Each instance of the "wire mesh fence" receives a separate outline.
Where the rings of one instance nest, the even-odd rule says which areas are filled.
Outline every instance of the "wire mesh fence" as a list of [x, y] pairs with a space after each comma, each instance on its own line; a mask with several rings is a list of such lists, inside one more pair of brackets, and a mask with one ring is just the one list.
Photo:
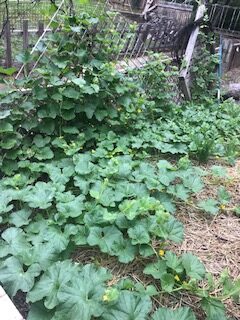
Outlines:
[[8, 13], [4, 3], [0, 3], [0, 28], [8, 18], [11, 24], [11, 30], [17, 29], [21, 29], [23, 21], [27, 19], [31, 23], [30, 27], [33, 28], [37, 27], [37, 24], [39, 20], [46, 22], [50, 19], [48, 13], [50, 9], [51, 5], [49, 1], [32, 2], [30, 1], [8, 1]]

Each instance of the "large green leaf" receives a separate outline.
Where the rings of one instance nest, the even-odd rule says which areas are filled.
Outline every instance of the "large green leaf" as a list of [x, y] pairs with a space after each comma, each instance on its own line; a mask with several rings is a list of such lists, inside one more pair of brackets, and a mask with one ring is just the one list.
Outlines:
[[13, 224], [17, 227], [20, 227], [24, 225], [28, 225], [30, 221], [29, 218], [31, 216], [32, 212], [30, 209], [23, 209], [16, 211], [12, 213], [11, 214], [9, 218], [9, 222]]
[[183, 177], [183, 185], [189, 189], [194, 193], [200, 192], [203, 188], [204, 184], [202, 182], [200, 177], [193, 174], [191, 174]]
[[84, 208], [84, 201], [85, 197], [82, 195], [75, 197], [74, 200], [64, 203], [57, 203], [56, 207], [57, 207], [58, 212], [62, 215], [66, 217], [77, 217], [81, 215]]
[[31, 304], [27, 318], [27, 320], [42, 320], [40, 319], [48, 320], [52, 320], [54, 315], [54, 311], [46, 309], [41, 300], [41, 302], [36, 302], [38, 303]]
[[27, 188], [26, 187], [25, 193], [23, 199], [23, 201], [28, 203], [28, 205], [32, 208], [36, 208], [45, 209], [51, 206], [52, 205], [52, 201], [55, 193], [55, 188], [49, 183], [42, 182], [38, 182], [34, 185], [36, 186], [31, 186]]
[[13, 128], [12, 124], [11, 124], [7, 122], [0, 122], [0, 133], [11, 132], [13, 132]]
[[132, 245], [131, 241], [128, 239], [124, 239], [122, 237], [119, 241], [114, 243], [112, 248], [113, 252], [114, 255], [118, 256], [119, 261], [123, 263], [128, 263], [134, 260], [135, 257], [137, 253], [137, 249], [136, 247]]
[[48, 225], [48, 223], [47, 222], [43, 220], [39, 220], [39, 225], [37, 222], [34, 226], [34, 224], [30, 224], [28, 228], [28, 238], [32, 243], [32, 244], [36, 246], [40, 246], [44, 244], [48, 244], [57, 251], [60, 252], [64, 251], [66, 249], [69, 242], [69, 239], [66, 234], [65, 235], [59, 226], [55, 225]]
[[11, 76], [18, 70], [14, 67], [8, 68], [3, 68], [5, 67], [0, 66], [0, 74], [4, 74], [6, 75]]
[[208, 297], [209, 298], [203, 298], [201, 302], [201, 305], [207, 316], [206, 320], [227, 320], [227, 318], [225, 314], [225, 307], [223, 303], [217, 299]]
[[77, 271], [77, 267], [73, 265], [70, 261], [64, 261], [62, 262], [58, 262], [54, 264], [49, 268], [45, 272], [38, 281], [33, 288], [27, 295], [27, 301], [32, 302], [41, 301], [44, 297], [44, 304], [48, 309], [52, 309], [58, 305], [59, 301], [57, 295], [62, 286], [67, 284], [71, 279], [74, 279], [78, 277]]
[[20, 290], [24, 292], [27, 292], [33, 287], [35, 278], [40, 274], [41, 268], [38, 264], [32, 264], [27, 270], [23, 269], [23, 266], [16, 257], [8, 257], [3, 263], [0, 267], [0, 281], [3, 283], [4, 287], [9, 294], [9, 295], [13, 296], [18, 292], [16, 291]]
[[110, 227], [99, 228], [101, 227], [91, 227], [90, 230], [89, 235], [87, 239], [88, 244], [92, 246], [98, 245], [100, 247], [101, 251], [106, 253], [113, 254], [113, 247], [114, 243], [118, 243], [122, 240], [123, 236], [120, 230], [113, 226], [108, 226]]
[[118, 191], [111, 188], [107, 186], [105, 182], [97, 181], [96, 181], [90, 190], [90, 195], [94, 198], [100, 203], [104, 206], [109, 207], [113, 207], [115, 206], [115, 202], [119, 202], [123, 199], [124, 195], [124, 193]]
[[32, 250], [28, 252], [28, 254], [25, 258], [26, 264], [30, 264], [34, 262], [39, 264], [40, 265], [42, 270], [46, 270], [51, 266], [53, 262], [55, 262], [59, 260], [59, 250], [56, 249], [56, 247], [55, 243], [47, 242], [46, 243], [42, 243], [38, 245], [33, 246]]
[[170, 251], [167, 251], [165, 254], [164, 258], [166, 262], [167, 267], [172, 269], [173, 270], [177, 273], [182, 273], [183, 269], [182, 262], [180, 258], [178, 258], [176, 254]]
[[104, 309], [102, 303], [102, 298], [105, 291], [105, 286], [104, 282], [110, 278], [110, 275], [106, 271], [106, 269], [101, 268], [97, 268], [92, 265], [85, 265], [82, 271], [77, 278], [73, 279], [73, 281], [67, 285], [62, 285], [57, 296], [60, 304], [56, 316], [60, 318], [62, 317], [66, 317], [70, 320], [76, 320], [76, 314], [80, 319], [89, 320], [93, 317], [99, 317], [103, 313]]
[[66, 87], [63, 91], [62, 93], [65, 97], [74, 99], [78, 99], [80, 95], [79, 93], [80, 92], [71, 87]]
[[151, 275], [156, 279], [161, 279], [161, 278], [165, 273], [166, 275], [167, 267], [166, 262], [163, 260], [158, 260], [157, 262], [151, 263], [147, 265], [144, 269], [144, 274]]
[[188, 276], [192, 278], [197, 280], [201, 280], [204, 278], [206, 271], [204, 266], [197, 257], [190, 253], [184, 253], [182, 256], [182, 263], [187, 275]]
[[189, 195], [189, 190], [182, 184], [177, 184], [175, 185], [170, 185], [167, 190], [168, 192], [169, 193], [180, 199], [184, 201], [188, 199]]
[[5, 192], [5, 190], [0, 192], [0, 213], [6, 213], [12, 210], [14, 205], [10, 204], [13, 199], [11, 192], [10, 193], [7, 189]]
[[186, 307], [182, 307], [174, 310], [169, 309], [171, 308], [160, 308], [155, 312], [151, 318], [151, 320], [196, 320], [196, 318], [194, 314], [190, 308]]
[[219, 212], [218, 201], [208, 198], [210, 199], [200, 201], [198, 204], [199, 207], [208, 213], [215, 215], [216, 214]]
[[182, 222], [181, 224], [179, 221], [172, 217], [170, 217], [165, 223], [157, 224], [159, 225], [154, 225], [151, 227], [151, 231], [157, 236], [166, 240], [171, 240], [177, 243], [178, 243], [182, 242], [184, 235]]
[[74, 160], [75, 168], [76, 173], [80, 175], [85, 175], [91, 173], [94, 167], [93, 163], [91, 161], [91, 156], [88, 154], [77, 154], [79, 155], [75, 155], [73, 159]]
[[231, 195], [224, 186], [220, 186], [218, 189], [217, 196], [218, 194], [218, 199], [221, 204], [222, 205], [226, 205], [230, 202], [231, 198]]
[[23, 257], [24, 254], [30, 250], [31, 250], [31, 246], [27, 240], [26, 235], [22, 229], [12, 227], [7, 229], [2, 233], [2, 237], [5, 241], [5, 246], [7, 246], [9, 252], [15, 256]]
[[47, 243], [51, 243], [54, 248], [60, 252], [66, 249], [69, 242], [69, 240], [59, 227], [55, 226], [49, 226], [41, 233], [42, 239], [42, 241]]
[[166, 274], [161, 275], [161, 280], [160, 278], [161, 283], [161, 287], [163, 291], [170, 293], [171, 293], [173, 289], [175, 284], [175, 280], [173, 275], [169, 273], [164, 273]]
[[119, 206], [120, 211], [125, 214], [125, 215], [129, 220], [133, 220], [135, 218], [139, 215], [143, 215], [146, 214], [151, 211], [154, 211], [158, 210], [161, 206], [159, 201], [152, 197], [143, 197], [139, 199], [127, 200], [126, 200], [122, 203]]
[[142, 297], [138, 296], [131, 292], [127, 291], [122, 291], [119, 298], [117, 303], [114, 305], [106, 308], [106, 310], [100, 319], [105, 320], [146, 320], [147, 318], [148, 313], [151, 311], [152, 305], [150, 297], [146, 296]]
[[144, 225], [140, 223], [138, 223], [133, 227], [128, 229], [128, 234], [131, 239], [132, 239], [131, 241], [133, 245], [142, 244], [147, 244], [150, 242], [150, 238], [149, 234], [146, 229]]

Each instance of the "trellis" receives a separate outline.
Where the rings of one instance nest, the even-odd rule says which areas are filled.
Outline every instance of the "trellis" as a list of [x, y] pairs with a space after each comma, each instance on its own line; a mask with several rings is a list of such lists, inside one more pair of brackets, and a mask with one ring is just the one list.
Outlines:
[[[119, 37], [116, 41], [122, 42], [122, 48], [117, 57], [112, 57], [115, 61], [118, 60], [119, 70], [129, 68], [138, 68], [143, 66], [147, 60], [148, 52], [165, 52], [169, 55], [173, 50], [178, 33], [181, 28], [188, 24], [193, 17], [193, 6], [186, 0], [179, 4], [174, 0], [170, 1], [152, 0], [144, 0], [140, 1], [138, 7], [134, 6], [134, 0], [110, 0], [105, 3], [105, 7], [100, 8], [110, 10], [116, 13], [114, 16], [111, 16], [108, 22], [109, 26], [114, 25], [118, 32]], [[180, 87], [186, 99], [191, 99], [191, 68], [194, 61], [193, 57], [196, 55], [196, 45], [198, 37], [199, 28], [195, 28], [190, 37], [188, 44], [186, 44], [186, 52], [183, 51], [185, 63], [185, 68], [181, 71], [179, 79], [180, 81]], [[129, 23], [136, 22], [136, 32], [129, 37]], [[219, 12], [219, 6], [208, 7], [208, 12], [210, 12], [210, 20], [214, 15], [214, 10]], [[205, 10], [205, 6], [200, 6], [197, 12], [196, 19], [203, 16]], [[35, 67], [42, 56], [47, 46], [41, 53], [34, 67]], [[231, 21], [228, 29], [235, 27]], [[226, 24], [222, 23], [219, 29], [226, 27]], [[44, 34], [39, 41], [44, 41], [45, 34]], [[237, 15], [236, 7], [233, 15]], [[32, 52], [36, 50], [36, 45]], [[20, 75], [21, 69], [18, 75]]]
[[[192, 12], [192, 5], [183, 4], [169, 3], [165, 1], [160, 1], [152, 6], [148, 6], [148, 10], [143, 10], [141, 17], [142, 21], [137, 24], [136, 32], [125, 40], [125, 36], [129, 31], [129, 25], [130, 21], [128, 15], [120, 14], [113, 8], [111, 3], [107, 1], [104, 8], [101, 7], [102, 10], [110, 10], [115, 12], [114, 16], [111, 15], [108, 22], [109, 26], [114, 25], [118, 32], [119, 37], [118, 41], [123, 43], [122, 48], [117, 57], [111, 57], [116, 61], [120, 61], [117, 65], [118, 69], [123, 71], [129, 68], [138, 68], [143, 66], [148, 59], [148, 52], [151, 51], [160, 52], [164, 51], [170, 54], [173, 48], [174, 40], [179, 29], [180, 28], [188, 23], [191, 18]], [[44, 42], [45, 44], [44, 50], [40, 52], [39, 56], [30, 73], [33, 74], [35, 68], [47, 49], [47, 41], [45, 41], [46, 32], [45, 31], [33, 49], [31, 53], [36, 51], [40, 42]], [[59, 8], [61, 11], [64, 7], [64, 0], [63, 0]], [[16, 78], [18, 78], [23, 70], [24, 66], [20, 69]], [[169, 79], [170, 82], [174, 82], [177, 86], [177, 78], [175, 79]], [[179, 101], [181, 95], [181, 91], [178, 90], [177, 95]], [[56, 11], [54, 19], [58, 16]], [[57, 32], [56, 28], [53, 32]]]

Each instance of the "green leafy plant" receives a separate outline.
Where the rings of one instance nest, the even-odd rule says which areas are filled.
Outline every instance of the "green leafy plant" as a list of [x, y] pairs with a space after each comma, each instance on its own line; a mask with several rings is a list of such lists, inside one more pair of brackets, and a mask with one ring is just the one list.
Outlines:
[[[179, 243], [183, 240], [183, 227], [174, 214], [177, 204], [183, 203], [203, 188], [202, 171], [192, 165], [187, 154], [197, 153], [191, 145], [193, 133], [212, 129], [210, 124], [220, 117], [216, 136], [229, 142], [230, 130], [238, 124], [239, 118], [231, 120], [237, 109], [229, 111], [226, 105], [217, 108], [213, 103], [206, 112], [204, 105], [193, 110], [190, 105], [168, 109], [166, 90], [171, 90], [167, 80], [169, 65], [151, 60], [142, 72], [145, 84], [149, 84], [155, 77], [151, 74], [157, 67], [164, 87], [156, 94], [152, 88], [148, 95], [148, 90], [141, 82], [137, 83], [135, 72], [124, 74], [117, 70], [115, 58], [123, 48], [117, 29], [110, 30], [106, 22], [110, 14], [91, 15], [82, 13], [75, 17], [62, 16], [60, 31], [50, 35], [48, 50], [35, 71], [37, 76], [21, 79], [15, 84], [31, 91], [30, 95], [18, 90], [2, 96], [0, 118], [1, 177], [0, 186], [0, 210], [2, 226], [0, 260], [0, 281], [12, 297], [19, 291], [27, 293], [27, 300], [31, 303], [28, 320], [57, 319], [76, 319], [76, 315], [85, 320], [93, 318], [108, 319], [152, 319], [169, 318], [195, 319], [193, 312], [189, 308], [152, 310], [151, 296], [166, 292], [172, 293], [184, 290], [201, 297], [203, 308], [210, 315], [214, 304], [223, 309], [220, 299], [239, 294], [237, 284], [226, 281], [229, 291], [219, 299], [212, 296], [211, 291], [202, 289], [198, 282], [206, 278], [204, 266], [196, 257], [188, 253], [178, 256], [165, 248], [172, 242]], [[95, 264], [78, 265], [70, 261], [75, 249], [81, 250], [93, 247], [125, 264], [139, 258], [145, 267], [144, 272], [158, 280], [161, 290], [152, 285], [145, 287], [124, 279], [113, 285], [108, 284], [112, 277], [109, 271]], [[182, 156], [175, 164], [161, 157], [159, 153]], [[219, 189], [219, 201], [227, 201], [228, 196], [224, 189]], [[206, 122], [200, 129], [195, 125], [204, 118]], [[230, 118], [226, 125], [224, 118], [227, 114]], [[224, 127], [227, 133], [219, 135]], [[213, 114], [208, 121], [206, 114]], [[231, 135], [238, 134], [237, 129]]]

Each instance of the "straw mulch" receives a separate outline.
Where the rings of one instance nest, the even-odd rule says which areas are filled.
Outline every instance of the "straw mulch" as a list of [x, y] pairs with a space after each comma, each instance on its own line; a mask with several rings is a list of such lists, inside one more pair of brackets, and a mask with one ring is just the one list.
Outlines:
[[[176, 215], [179, 220], [184, 224], [185, 230], [185, 238], [181, 246], [171, 246], [171, 249], [177, 253], [191, 252], [200, 258], [205, 265], [207, 270], [213, 274], [216, 278], [227, 268], [231, 277], [235, 279], [240, 278], [240, 218], [235, 215], [233, 208], [240, 204], [240, 161], [238, 161], [234, 167], [227, 167], [228, 174], [226, 178], [219, 178], [208, 176], [205, 179], [206, 187], [193, 200], [193, 205], [179, 205]], [[143, 270], [146, 263], [146, 259], [137, 259], [132, 263], [126, 265], [119, 263], [115, 257], [110, 257], [101, 253], [96, 249], [88, 249], [85, 250], [81, 249], [75, 253], [74, 260], [83, 263], [94, 262], [111, 270], [113, 274], [113, 279], [110, 284], [113, 284], [122, 278], [129, 277], [136, 281], [145, 285], [153, 284], [161, 291], [159, 282], [143, 274]], [[211, 197], [216, 197], [217, 191], [220, 185], [224, 185], [232, 197], [230, 203], [217, 215], [213, 217], [208, 216], [196, 209], [194, 203], [200, 200]], [[179, 295], [173, 295], [163, 294], [157, 297], [154, 301], [154, 309], [160, 306], [178, 307], [183, 305], [191, 307], [196, 312], [198, 320], [203, 320], [205, 317], [199, 307], [198, 303], [199, 299], [184, 292]], [[228, 315], [236, 320], [240, 320], [240, 305], [236, 304], [231, 301], [225, 301]], [[206, 168], [204, 169], [209, 169], [209, 164]]]

